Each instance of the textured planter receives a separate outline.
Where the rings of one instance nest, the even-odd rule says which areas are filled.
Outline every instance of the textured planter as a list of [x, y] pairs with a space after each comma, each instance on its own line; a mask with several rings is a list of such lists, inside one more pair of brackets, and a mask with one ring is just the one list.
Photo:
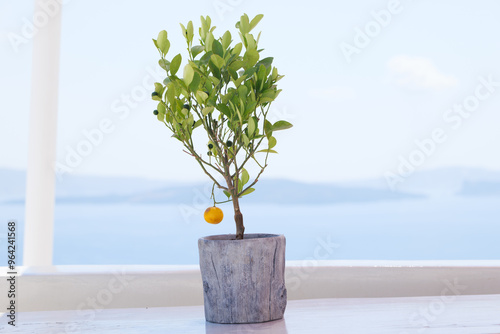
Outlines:
[[285, 239], [284, 235], [266, 234], [245, 234], [244, 240], [235, 240], [235, 234], [231, 235], [219, 235], [203, 237], [198, 240], [200, 260], [200, 267], [203, 281], [205, 317], [207, 321], [218, 323], [253, 323], [264, 322], [283, 318], [287, 300], [287, 294], [284, 280], [285, 260]]

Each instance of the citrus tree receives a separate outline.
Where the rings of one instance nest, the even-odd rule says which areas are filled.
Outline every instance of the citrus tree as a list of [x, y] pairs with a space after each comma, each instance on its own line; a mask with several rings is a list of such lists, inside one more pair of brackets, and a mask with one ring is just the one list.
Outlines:
[[[166, 77], [163, 83], [155, 83], [155, 90], [152, 94], [152, 99], [159, 102], [153, 114], [173, 133], [172, 137], [181, 142], [186, 153], [193, 156], [204, 172], [213, 181], [212, 194], [214, 205], [221, 203], [215, 200], [214, 187], [221, 189], [227, 197], [225, 202], [232, 201], [236, 226], [236, 239], [243, 239], [245, 229], [239, 203], [240, 198], [254, 191], [254, 186], [267, 166], [269, 154], [277, 153], [274, 149], [277, 141], [274, 135], [276, 131], [289, 129], [293, 125], [283, 120], [272, 123], [268, 120], [269, 107], [281, 91], [276, 84], [283, 76], [278, 74], [278, 70], [272, 66], [273, 57], [261, 58], [260, 54], [263, 50], [258, 47], [260, 32], [256, 39], [251, 32], [264, 15], [258, 15], [250, 21], [245, 13], [236, 24], [241, 42], [233, 45], [232, 34], [228, 31], [216, 39], [210, 17], [201, 17], [198, 43], [194, 43], [194, 27], [191, 21], [185, 26], [181, 24], [182, 33], [187, 43], [187, 54], [183, 62], [183, 57], [180, 53], [172, 57], [167, 57], [170, 47], [167, 31], [161, 31], [153, 41], [160, 54], [159, 64], [166, 72]], [[245, 167], [250, 163], [254, 164], [256, 172], [252, 179]], [[194, 137], [199, 130], [205, 139], [201, 143]]]

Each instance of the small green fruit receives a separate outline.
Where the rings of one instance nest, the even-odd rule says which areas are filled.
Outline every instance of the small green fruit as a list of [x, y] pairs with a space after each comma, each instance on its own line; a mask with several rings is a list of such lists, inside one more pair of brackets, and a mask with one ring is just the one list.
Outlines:
[[207, 153], [208, 156], [211, 156], [212, 154], [211, 150], [210, 152], [209, 150]]
[[226, 147], [231, 147], [233, 145], [232, 141], [228, 140], [226, 144], [228, 146]]
[[183, 107], [184, 108], [188, 110], [189, 111], [191, 107], [190, 106], [189, 104], [184, 104]]
[[211, 149], [213, 148], [213, 144], [209, 143], [211, 144], [208, 144], [208, 148]]
[[152, 94], [152, 97], [159, 96], [159, 94], [155, 91], [156, 92], [152, 92], [151, 96]]
[[153, 113], [154, 115], [158, 115], [159, 111], [158, 113], [158, 110], [154, 110]]

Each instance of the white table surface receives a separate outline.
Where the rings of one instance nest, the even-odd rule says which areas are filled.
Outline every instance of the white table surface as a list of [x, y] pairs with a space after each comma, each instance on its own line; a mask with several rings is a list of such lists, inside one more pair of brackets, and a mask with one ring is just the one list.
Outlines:
[[469, 295], [457, 296], [381, 298], [351, 298], [300, 300], [289, 301], [284, 319], [260, 324], [225, 325], [208, 323], [204, 319], [203, 306], [174, 307], [137, 309], [122, 309], [69, 311], [26, 312], [17, 314], [17, 327], [8, 326], [5, 313], [0, 318], [0, 333], [60, 334], [65, 333], [178, 333], [207, 333], [211, 334], [228, 333], [287, 333], [291, 334], [300, 333], [314, 334], [319, 333], [397, 333], [460, 334], [464, 333], [485, 334], [500, 333], [500, 295]]

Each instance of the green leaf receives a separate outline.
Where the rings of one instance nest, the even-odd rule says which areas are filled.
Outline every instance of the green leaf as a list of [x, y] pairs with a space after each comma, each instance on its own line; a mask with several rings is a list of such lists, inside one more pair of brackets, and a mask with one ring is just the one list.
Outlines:
[[[214, 77], [218, 78], [220, 81], [221, 76], [221, 72], [219, 68], [215, 64], [212, 60], [212, 57], [211, 59], [208, 63], [210, 70]], [[216, 56], [218, 57], [217, 54]]]
[[257, 73], [257, 80], [258, 78], [257, 85], [257, 89], [260, 91], [262, 89], [262, 85], [265, 80], [266, 76], [266, 69], [264, 65], [260, 65], [259, 69]]
[[245, 75], [242, 76], [236, 80], [234, 81], [233, 79], [233, 81], [235, 85], [235, 87], [239, 87], [244, 80], [245, 80], [247, 76]]
[[257, 153], [261, 152], [266, 153], [273, 153], [277, 154], [278, 152], [274, 150], [270, 149], [263, 149], [265, 150], [260, 150], [255, 153]]
[[237, 192], [240, 193], [242, 191], [243, 187], [243, 185], [241, 181], [239, 182], [238, 183], [238, 188]]
[[162, 84], [157, 82], [155, 82], [154, 85], [155, 89], [155, 93], [156, 91], [159, 95], [163, 95], [162, 94], [164, 88]]
[[[245, 110], [245, 106], [244, 102], [242, 98], [239, 99], [240, 105], [240, 107], [238, 111], [239, 117], [241, 122], [243, 123], [243, 114]], [[245, 87], [246, 89], [246, 86], [242, 86]], [[246, 118], [245, 119], [246, 121]]]
[[272, 74], [272, 80], [276, 80], [278, 76], [278, 71], [276, 67], [273, 67]]
[[249, 188], [243, 192], [240, 196], [241, 197], [249, 194], [255, 191], [255, 189], [253, 188]]
[[212, 47], [214, 39], [214, 37], [212, 33], [211, 32], [207, 34], [205, 42], [205, 48], [206, 52], [208, 52], [212, 51]]
[[186, 64], [184, 68], [183, 76], [184, 82], [188, 85], [192, 82], [194, 75], [194, 71], [190, 64]]
[[202, 90], [202, 89], [208, 94], [213, 93], [211, 92], [215, 90], [213, 88], [212, 81], [210, 80], [205, 80], [205, 84], [200, 86], [200, 90]]
[[[210, 26], [209, 20], [208, 22], [202, 15], [200, 18], [201, 22], [201, 27], [200, 36], [203, 40], [206, 36], [206, 34], [209, 30]], [[209, 18], [208, 15], [207, 18]]]
[[170, 66], [170, 62], [165, 59], [161, 58], [163, 59], [159, 59], [158, 63], [160, 64], [158, 65], [166, 71], [168, 71]]
[[205, 92], [201, 91], [197, 91], [195, 95], [196, 98], [199, 104], [203, 104], [208, 97], [208, 96]]
[[248, 47], [248, 45], [246, 40], [244, 36], [240, 31], [239, 34], [240, 38], [243, 43], [244, 46], [246, 46], [244, 47], [248, 49], [247, 45]]
[[179, 23], [181, 27], [182, 33], [185, 38], [187, 38], [187, 31], [185, 27], [182, 23]]
[[257, 62], [259, 59], [259, 54], [257, 50], [253, 49], [248, 49], [245, 53], [243, 59], [245, 63], [245, 64], [244, 68], [247, 69], [254, 66]]
[[162, 103], [164, 102], [159, 102], [157, 106], [157, 109], [159, 113], [163, 113], [164, 114], [166, 113], [166, 109], [164, 104]]
[[268, 138], [268, 148], [271, 149], [276, 146], [277, 142], [276, 138], [272, 136]]
[[227, 104], [230, 100], [232, 100], [234, 96], [235, 96], [237, 92], [235, 88], [229, 87], [228, 90], [227, 94], [222, 95], [221, 97], [221, 101], [223, 104]]
[[249, 24], [249, 31], [251, 31], [260, 21], [263, 17], [265, 15], [261, 14], [259, 14], [255, 16]]
[[[253, 76], [256, 71], [256, 68], [255, 67], [251, 67], [247, 69], [246, 69], [243, 74], [244, 75], [245, 75], [249, 78]], [[246, 66], [246, 65], [247, 64], [243, 65]]]
[[183, 105], [181, 111], [182, 115], [186, 117], [187, 116], [189, 112], [187, 108], [183, 108], [185, 107]]
[[248, 183], [248, 182], [250, 178], [249, 174], [246, 169], [243, 168], [241, 174], [241, 180], [242, 186], [243, 186]]
[[212, 112], [214, 109], [214, 107], [212, 106], [208, 106], [210, 107], [205, 107], [202, 111], [203, 116], [205, 116]]
[[192, 130], [192, 126], [193, 127], [195, 123], [194, 118], [192, 114], [190, 114], [188, 118], [185, 122], [186, 123], [186, 127], [188, 130]]
[[259, 61], [256, 65], [258, 67], [260, 67], [260, 65], [264, 65], [266, 68], [266, 69], [270, 67], [273, 61], [273, 57], [268, 57]]
[[247, 14], [245, 14], [241, 16], [239, 23], [239, 29], [243, 35], [244, 35], [250, 31], [250, 26], [249, 19]]
[[195, 92], [199, 89], [198, 88], [201, 81], [201, 79], [200, 75], [196, 72], [195, 71], [192, 82], [190, 83], [189, 88], [191, 92]]
[[169, 84], [167, 87], [167, 93], [166, 91], [167, 100], [171, 105], [173, 110], [173, 106], [175, 105], [175, 96], [176, 92], [175, 90], [175, 86], [173, 83], [169, 83]]
[[220, 69], [224, 66], [224, 62], [223, 58], [216, 54], [213, 54], [210, 59], [218, 69]]
[[171, 63], [170, 66], [170, 71], [171, 75], [175, 75], [177, 72], [179, 68], [182, 61], [182, 57], [180, 53], [173, 58]]
[[200, 119], [196, 121], [193, 127], [193, 129], [197, 128], [198, 127], [203, 123], [201, 119]]
[[269, 88], [263, 92], [259, 100], [260, 104], [274, 101], [281, 91], [282, 90], [275, 90], [275, 88]]
[[211, 51], [206, 53], [200, 58], [200, 60], [199, 61], [201, 65], [207, 65], [210, 60], [210, 58], [213, 53]]
[[240, 85], [237, 90], [239, 95], [240, 99], [246, 100], [246, 97], [248, 93], [248, 88], [244, 85]]
[[242, 45], [241, 41], [240, 43], [236, 44], [234, 48], [232, 49], [231, 53], [234, 55], [239, 56], [242, 50], [243, 45]]
[[252, 34], [246, 33], [245, 35], [245, 39], [247, 42], [246, 48], [249, 49], [257, 49], [257, 45], [255, 40]]
[[224, 190], [223, 189], [223, 193], [228, 197], [226, 198], [230, 199], [231, 195], [228, 191]]
[[272, 136], [273, 127], [272, 123], [267, 120], [265, 120], [264, 123], [264, 132], [265, 134], [268, 138]]
[[200, 45], [196, 45], [198, 46], [195, 46], [191, 48], [191, 52], [193, 57], [194, 58], [205, 49], [204, 46]]
[[186, 31], [187, 33], [187, 38], [190, 43], [193, 39], [194, 35], [193, 29], [193, 25], [192, 21], [189, 21], [187, 27]]
[[257, 102], [255, 101], [251, 101], [249, 104], [248, 102], [245, 108], [245, 118], [247, 118], [254, 110], [255, 112], [255, 106], [256, 108]]
[[223, 49], [222, 45], [218, 40], [214, 40], [212, 45], [212, 49], [213, 53], [221, 57], [223, 57]]
[[231, 78], [233, 81], [238, 79], [238, 75], [236, 71], [229, 67], [228, 70], [229, 74], [230, 72]]
[[228, 106], [224, 104], [218, 104], [216, 107], [219, 111], [229, 118], [233, 117], [232, 116], [231, 112]]
[[264, 90], [262, 93], [262, 97], [267, 97], [272, 99], [273, 101], [277, 94], [277, 90], [276, 92], [275, 88], [271, 88]]
[[243, 132], [242, 136], [241, 136], [245, 145], [245, 146], [249, 146], [250, 142], [248, 136], [244, 133]]
[[160, 51], [164, 54], [167, 54], [169, 50], [170, 46], [170, 42], [168, 40], [167, 35], [167, 31], [163, 30], [158, 34], [157, 43], [158, 47]]
[[164, 122], [165, 118], [165, 113], [163, 113], [159, 112], [157, 116], [157, 120], [161, 122]]
[[255, 120], [252, 116], [248, 121], [248, 136], [252, 139], [255, 132], [257, 125]]
[[228, 31], [226, 31], [223, 36], [222, 39], [222, 45], [223, 49], [227, 49], [229, 46], [231, 42], [231, 33]]
[[209, 76], [208, 80], [209, 78], [210, 82], [212, 82], [215, 87], [219, 85], [220, 81], [219, 79], [212, 76]]
[[273, 131], [277, 131], [287, 129], [292, 127], [293, 125], [287, 121], [281, 120], [273, 124], [272, 129]]
[[166, 121], [166, 114], [164, 113], [158, 112], [158, 114], [156, 116], [157, 120], [163, 123], [165, 122], [168, 122], [168, 120]]

